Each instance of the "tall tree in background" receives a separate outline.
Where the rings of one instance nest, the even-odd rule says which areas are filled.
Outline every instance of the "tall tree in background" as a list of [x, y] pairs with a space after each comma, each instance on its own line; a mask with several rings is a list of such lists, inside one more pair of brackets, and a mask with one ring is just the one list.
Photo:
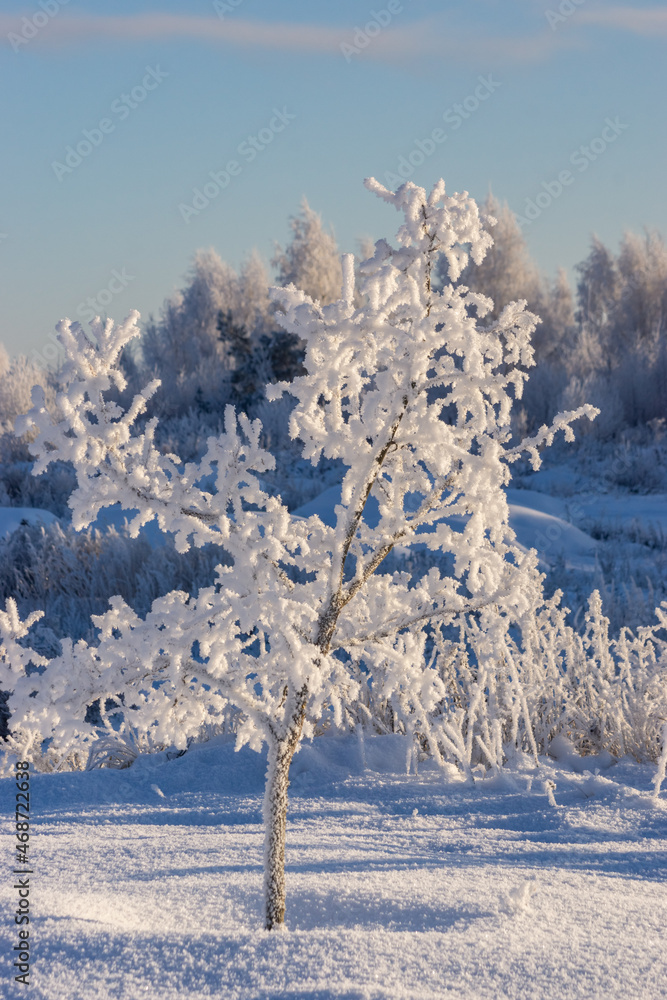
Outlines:
[[150, 321], [142, 339], [144, 370], [148, 373], [160, 372], [163, 387], [154, 405], [154, 411], [166, 416], [180, 413], [190, 408], [221, 413], [229, 400], [234, 372], [247, 363], [247, 356], [263, 335], [272, 329], [272, 308], [269, 301], [266, 271], [258, 255], [253, 253], [242, 265], [239, 274], [212, 250], [196, 254], [186, 287], [166, 302], [159, 321]]
[[275, 327], [274, 315], [276, 307], [270, 302], [268, 277], [264, 263], [257, 252], [253, 251], [241, 265], [238, 281], [238, 303], [230, 305], [234, 322], [246, 328], [252, 341], [256, 341], [263, 335], [270, 333]]
[[[531, 342], [537, 369], [526, 386], [521, 405], [513, 414], [519, 433], [531, 432], [552, 419], [559, 408], [560, 397], [568, 378], [562, 360], [568, 353], [574, 334], [574, 320], [572, 296], [564, 272], [559, 272], [557, 279], [551, 284], [543, 279], [528, 250], [524, 234], [508, 204], [500, 202], [490, 193], [484, 204], [483, 211], [488, 218], [495, 220], [492, 231], [493, 243], [480, 265], [469, 262], [461, 276], [461, 283], [492, 300], [493, 305], [488, 315], [488, 321], [495, 322], [509, 302], [526, 300], [527, 308], [541, 317]], [[447, 281], [445, 264], [440, 260], [438, 278], [441, 284]]]
[[575, 364], [579, 374], [585, 375], [587, 370], [611, 368], [613, 364], [613, 353], [609, 339], [609, 334], [616, 312], [620, 295], [620, 281], [616, 262], [611, 252], [594, 234], [587, 258], [575, 267], [579, 277], [577, 288], [578, 309], [576, 315], [579, 328], [579, 349]]
[[282, 286], [293, 285], [324, 305], [336, 300], [340, 292], [342, 275], [339, 255], [334, 235], [324, 230], [320, 216], [312, 210], [304, 196], [302, 200], [300, 213], [289, 220], [293, 238], [284, 250], [278, 245], [271, 264], [276, 268], [278, 283]]
[[629, 348], [632, 344], [642, 345], [649, 351], [656, 347], [660, 339], [667, 335], [667, 248], [662, 237], [655, 231], [642, 236], [626, 232], [622, 240], [617, 261], [617, 266], [620, 282], [620, 300], [616, 325], [621, 347]]
[[142, 338], [142, 350], [145, 374], [160, 372], [162, 390], [152, 405], [153, 411], [165, 416], [175, 415], [193, 407], [213, 407], [220, 394], [231, 365], [219, 335], [218, 324], [220, 313], [234, 309], [238, 303], [238, 279], [235, 271], [212, 250], [197, 252], [186, 287], [166, 301], [159, 320], [150, 320]]
[[580, 278], [578, 286], [577, 340], [570, 367], [571, 377], [564, 397], [571, 403], [584, 398], [593, 399], [604, 412], [597, 433], [612, 437], [627, 428], [667, 418], [667, 249], [659, 234], [649, 233], [643, 238], [635, 234], [625, 233], [617, 257], [594, 236], [588, 257], [577, 268]]

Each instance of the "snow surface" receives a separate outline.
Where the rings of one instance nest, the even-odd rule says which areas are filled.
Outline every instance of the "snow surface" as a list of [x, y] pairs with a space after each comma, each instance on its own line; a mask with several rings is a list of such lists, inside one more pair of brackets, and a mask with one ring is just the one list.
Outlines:
[[626, 528], [634, 523], [645, 525], [653, 525], [667, 535], [667, 494], [659, 494], [639, 495], [635, 494], [615, 495], [602, 495], [580, 497], [570, 505], [573, 513], [580, 517], [592, 519], [606, 526]]
[[57, 517], [49, 511], [36, 508], [10, 507], [0, 507], [0, 538], [5, 538], [14, 532], [23, 524], [42, 524], [47, 526], [57, 521]]
[[[38, 508], [10, 507], [0, 507], [0, 538], [4, 538], [16, 531], [22, 524], [41, 524], [48, 526], [61, 520], [50, 511]], [[111, 527], [120, 532], [124, 531], [131, 520], [135, 512], [123, 510], [119, 503], [100, 511], [90, 527], [104, 533]], [[165, 543], [167, 535], [161, 531], [155, 522], [151, 522], [140, 529], [141, 536], [147, 539], [150, 545], [155, 548]]]
[[[336, 1000], [495, 1000], [499, 998], [655, 1000], [667, 994], [667, 953], [664, 947], [667, 864], [667, 808], [649, 795], [654, 768], [608, 758], [573, 758], [563, 741], [555, 748], [558, 758], [535, 763], [519, 757], [500, 777], [478, 775], [472, 787], [424, 762], [417, 775], [406, 773], [407, 745], [404, 737], [323, 736], [303, 746], [294, 761], [287, 840], [287, 932], [262, 930], [262, 795], [265, 760], [246, 748], [236, 755], [226, 738], [193, 747], [184, 756], [167, 760], [167, 754], [140, 757], [129, 770], [33, 775], [31, 786], [34, 852], [31, 996], [40, 1000], [118, 1000], [190, 998]], [[4, 813], [14, 806], [14, 783], [0, 781]], [[7, 913], [15, 908], [10, 882], [5, 877], [0, 892]], [[7, 920], [0, 931], [5, 956], [15, 943]]]

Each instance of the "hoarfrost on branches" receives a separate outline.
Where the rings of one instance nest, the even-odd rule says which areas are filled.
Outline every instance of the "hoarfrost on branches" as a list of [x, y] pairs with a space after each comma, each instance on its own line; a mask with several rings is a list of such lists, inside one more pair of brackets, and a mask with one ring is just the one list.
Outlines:
[[[533, 690], [540, 664], [526, 675], [526, 645], [516, 644], [517, 629], [539, 646], [543, 597], [535, 553], [520, 549], [509, 526], [505, 492], [510, 464], [523, 448], [511, 445], [510, 414], [533, 360], [530, 338], [537, 320], [522, 301], [508, 304], [497, 319], [483, 323], [493, 303], [456, 282], [470, 259], [479, 264], [493, 240], [468, 193], [447, 195], [442, 180], [428, 194], [410, 181], [393, 193], [371, 178], [365, 185], [404, 215], [396, 247], [381, 239], [360, 267], [357, 289], [352, 255], [343, 256], [341, 299], [323, 305], [292, 285], [272, 290], [283, 327], [306, 343], [305, 375], [266, 389], [275, 400], [287, 392], [296, 398], [289, 430], [313, 465], [323, 456], [341, 460], [346, 469], [333, 527], [317, 517], [297, 518], [263, 489], [260, 477], [275, 461], [260, 445], [260, 424], [227, 407], [224, 434], [210, 440], [202, 461], [187, 464], [155, 447], [155, 421], [140, 429], [138, 421], [159, 383], [151, 382], [123, 412], [107, 395], [126, 386], [118, 357], [138, 331], [136, 312], [119, 325], [95, 320], [88, 335], [79, 324], [62, 321], [58, 332], [67, 355], [66, 386], [56, 398], [57, 420], [50, 417], [39, 389], [17, 431], [31, 431], [37, 473], [56, 460], [72, 461], [79, 483], [70, 501], [77, 528], [91, 523], [102, 508], [116, 503], [133, 512], [132, 533], [154, 518], [163, 530], [174, 532], [179, 550], [217, 540], [234, 561], [195, 597], [178, 591], [158, 599], [144, 619], [115, 596], [107, 613], [96, 618], [98, 645], [64, 643], [62, 655], [40, 663], [44, 673], [25, 674], [28, 654], [14, 642], [27, 631], [10, 606], [2, 619], [3, 686], [11, 689], [12, 745], [19, 753], [49, 737], [64, 756], [95, 741], [100, 729], [85, 722], [87, 706], [98, 699], [107, 731], [113, 728], [105, 707], [113, 698], [116, 725], [180, 746], [230, 709], [238, 711], [238, 743], [269, 747], [266, 801], [266, 927], [281, 926], [285, 909], [284, 856], [288, 774], [292, 755], [320, 721], [339, 724], [371, 715], [370, 700], [391, 714], [392, 725], [416, 736], [438, 760], [453, 759], [468, 775], [477, 753], [488, 766], [500, 766], [507, 741], [537, 754]], [[391, 550], [417, 544], [451, 554], [452, 574], [381, 572]], [[594, 417], [592, 406], [560, 416], [522, 446], [539, 463], [538, 448], [581, 416]], [[439, 293], [432, 285], [437, 259], [444, 254], [450, 281]], [[560, 720], [545, 721], [545, 740]], [[369, 502], [378, 508], [375, 520], [368, 517]]]

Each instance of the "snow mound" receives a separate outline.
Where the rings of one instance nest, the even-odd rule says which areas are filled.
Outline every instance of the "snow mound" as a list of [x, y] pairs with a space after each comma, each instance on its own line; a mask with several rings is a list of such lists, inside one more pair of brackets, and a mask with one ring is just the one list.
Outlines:
[[6, 538], [23, 525], [41, 524], [47, 526], [57, 521], [57, 517], [49, 511], [37, 508], [11, 507], [0, 507], [0, 538]]

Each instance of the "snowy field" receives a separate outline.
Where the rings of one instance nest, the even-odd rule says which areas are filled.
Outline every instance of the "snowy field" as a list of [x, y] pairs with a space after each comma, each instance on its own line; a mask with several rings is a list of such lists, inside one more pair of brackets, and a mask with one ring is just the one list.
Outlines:
[[[141, 757], [129, 770], [34, 775], [31, 784], [34, 856], [31, 938], [35, 943], [29, 995], [40, 1000], [131, 1000], [135, 998], [355, 1000], [382, 998], [493, 1000], [498, 998], [656, 1000], [667, 994], [667, 954], [663, 945], [667, 912], [667, 808], [651, 800], [652, 767], [600, 758], [571, 758], [563, 746], [557, 760], [517, 761], [498, 777], [478, 777], [473, 788], [425, 763], [406, 774], [406, 739], [399, 737], [323, 737], [303, 746], [294, 761], [287, 843], [287, 932], [261, 930], [263, 759], [246, 748], [238, 755], [224, 738], [168, 761], [165, 754]], [[2, 780], [3, 812], [13, 806], [14, 782]], [[1, 931], [6, 956], [14, 944], [7, 920]], [[5, 913], [12, 908], [8, 878], [3, 885]]]

